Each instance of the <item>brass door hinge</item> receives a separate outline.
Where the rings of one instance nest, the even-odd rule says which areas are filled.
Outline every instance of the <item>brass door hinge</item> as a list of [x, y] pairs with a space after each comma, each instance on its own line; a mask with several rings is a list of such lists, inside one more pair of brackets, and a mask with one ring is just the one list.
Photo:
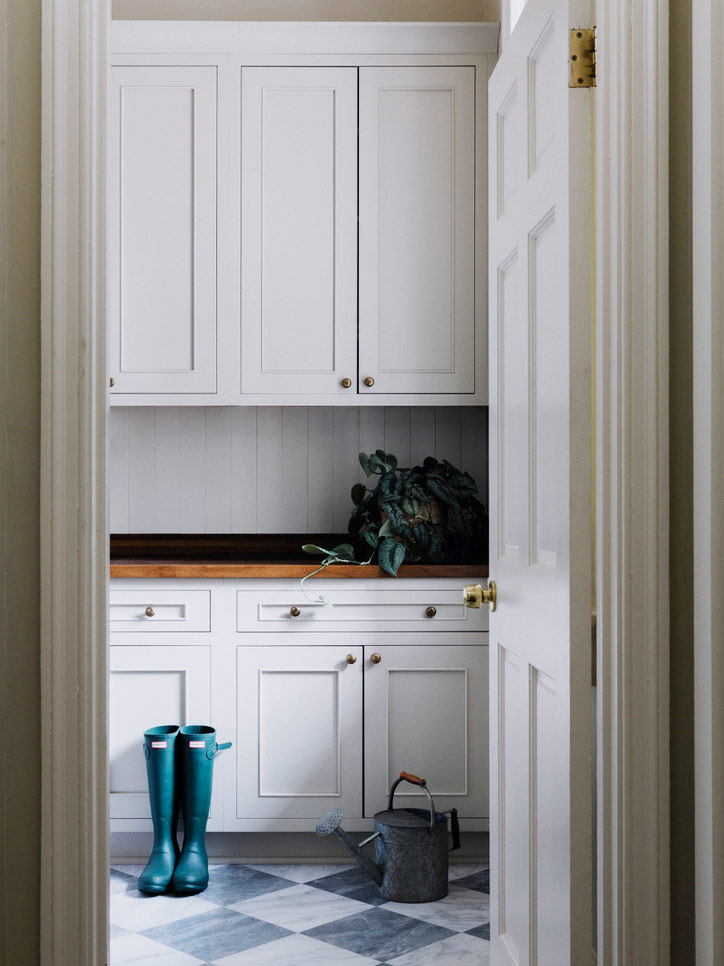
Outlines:
[[596, 34], [595, 27], [590, 29], [576, 28], [570, 30], [570, 50], [569, 54], [570, 72], [569, 88], [575, 87], [588, 88], [596, 86]]

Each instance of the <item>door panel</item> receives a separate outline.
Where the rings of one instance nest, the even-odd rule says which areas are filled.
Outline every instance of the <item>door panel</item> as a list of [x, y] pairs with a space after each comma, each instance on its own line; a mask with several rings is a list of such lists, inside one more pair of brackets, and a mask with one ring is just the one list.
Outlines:
[[108, 179], [110, 359], [115, 393], [214, 393], [216, 389], [216, 95], [216, 67], [111, 67], [110, 78]]
[[[488, 741], [487, 717], [488, 647], [478, 645], [426, 645], [422, 646], [384, 645], [365, 647], [365, 814], [369, 817], [384, 808], [392, 781], [404, 770], [426, 778], [438, 809], [458, 808], [461, 818], [488, 817], [488, 789], [486, 752]], [[425, 807], [424, 794], [402, 784], [395, 796], [396, 806]], [[374, 652], [382, 659], [376, 664], [370, 659]]]
[[[340, 807], [351, 817], [360, 816], [362, 803], [361, 770], [362, 684], [361, 680], [362, 648], [299, 646], [291, 647], [237, 647], [237, 777], [236, 818], [317, 818], [328, 809]], [[346, 656], [351, 653], [357, 661], [347, 664]]]
[[150, 819], [146, 764], [143, 752], [143, 734], [148, 728], [163, 724], [207, 723], [211, 720], [210, 695], [210, 648], [203, 646], [136, 646], [112, 645], [110, 649], [109, 713], [110, 805], [112, 818]]
[[[354, 393], [356, 374], [356, 339], [357, 71], [353, 68], [280, 68], [244, 67], [242, 71], [242, 362], [242, 393]], [[343, 378], [352, 380], [348, 391], [340, 385]]]
[[490, 616], [491, 796], [491, 952], [493, 964], [565, 964], [591, 961], [591, 836], [592, 766], [591, 759], [590, 622], [592, 601], [591, 496], [591, 156], [589, 116], [593, 91], [568, 89], [568, 28], [589, 22], [589, 4], [572, 0], [529, 0], [490, 80], [490, 276], [490, 572], [498, 588], [498, 609]]
[[[471, 67], [393, 67], [360, 69], [360, 393], [472, 393], [474, 389], [475, 69]], [[373, 388], [363, 385], [366, 377], [374, 378]]]

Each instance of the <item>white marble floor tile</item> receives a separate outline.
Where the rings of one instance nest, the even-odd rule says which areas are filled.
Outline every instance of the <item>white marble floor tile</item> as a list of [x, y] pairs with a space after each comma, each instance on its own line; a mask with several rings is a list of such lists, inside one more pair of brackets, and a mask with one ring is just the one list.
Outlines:
[[205, 961], [154, 941], [145, 936], [134, 934], [127, 934], [111, 940], [110, 945], [110, 962], [111, 966], [156, 966], [197, 966]]
[[460, 932], [464, 932], [488, 920], [489, 916], [489, 895], [477, 891], [458, 887], [452, 884], [448, 896], [435, 902], [425, 903], [385, 903], [381, 908]]
[[150, 897], [143, 895], [136, 890], [112, 895], [110, 901], [110, 921], [114, 924], [135, 932], [140, 932], [146, 929], [172, 922], [217, 908], [217, 906], [196, 897], [175, 897], [162, 895]]
[[369, 966], [379, 961], [302, 935], [293, 935], [213, 961], [218, 966]]
[[391, 966], [444, 966], [489, 966], [489, 943], [484, 940], [463, 934], [459, 934], [405, 954], [390, 961]]
[[353, 868], [353, 864], [333, 864], [283, 865], [267, 864], [269, 865], [250, 865], [249, 867], [272, 875], [276, 875], [300, 883], [304, 883]]
[[489, 864], [464, 864], [450, 864], [448, 880], [450, 882], [476, 872], [482, 871], [489, 868]]
[[234, 904], [227, 907], [250, 916], [299, 932], [319, 926], [343, 917], [367, 910], [371, 907], [364, 903], [304, 885], [300, 885], [277, 892], [260, 896]]

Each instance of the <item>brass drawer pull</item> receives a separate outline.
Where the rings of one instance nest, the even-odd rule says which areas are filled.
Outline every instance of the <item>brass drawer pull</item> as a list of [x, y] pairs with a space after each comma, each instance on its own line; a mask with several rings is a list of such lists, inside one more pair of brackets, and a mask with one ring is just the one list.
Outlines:
[[154, 617], [155, 615], [155, 611], [153, 607], [148, 605], [145, 609], [145, 615], [148, 617]]
[[437, 612], [436, 607], [431, 605], [426, 608], [425, 614], [427, 618], [434, 618]]
[[346, 389], [350, 388], [352, 384], [351, 379], [346, 377], [341, 380], [341, 386]]
[[374, 386], [375, 381], [373, 377], [369, 376], [364, 379], [364, 384], [366, 387], [370, 387]]
[[377, 652], [376, 652], [371, 655], [370, 659], [372, 663], [376, 665], [380, 663], [382, 659], [381, 655]]
[[291, 607], [290, 611], [290, 615], [293, 617], [297, 617], [299, 616], [301, 612], [299, 607], [295, 605]]
[[351, 653], [346, 656], [346, 663], [350, 665], [352, 665], [356, 663], [357, 659], [355, 655]]

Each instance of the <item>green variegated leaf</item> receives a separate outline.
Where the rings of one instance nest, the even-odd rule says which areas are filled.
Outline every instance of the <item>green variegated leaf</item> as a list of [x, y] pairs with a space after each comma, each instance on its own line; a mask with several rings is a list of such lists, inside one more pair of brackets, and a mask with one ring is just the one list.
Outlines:
[[326, 555], [330, 554], [330, 551], [326, 549], [313, 544], [306, 544], [301, 547], [303, 551], [311, 554], [322, 555]]
[[363, 483], [356, 483], [351, 490], [351, 497], [355, 506], [359, 506], [362, 502], [365, 496], [366, 488]]
[[381, 538], [395, 535], [395, 529], [390, 519], [387, 519], [382, 525], [379, 530], [379, 537]]
[[379, 544], [379, 540], [378, 533], [374, 530], [366, 530], [363, 535], [365, 540], [371, 548], [377, 548]]
[[351, 560], [355, 560], [354, 548], [352, 544], [346, 543], [337, 546], [330, 551], [331, 554], [341, 559]]
[[392, 538], [386, 538], [380, 544], [378, 551], [378, 559], [381, 568], [392, 575], [396, 576], [399, 568], [405, 557], [405, 546]]

